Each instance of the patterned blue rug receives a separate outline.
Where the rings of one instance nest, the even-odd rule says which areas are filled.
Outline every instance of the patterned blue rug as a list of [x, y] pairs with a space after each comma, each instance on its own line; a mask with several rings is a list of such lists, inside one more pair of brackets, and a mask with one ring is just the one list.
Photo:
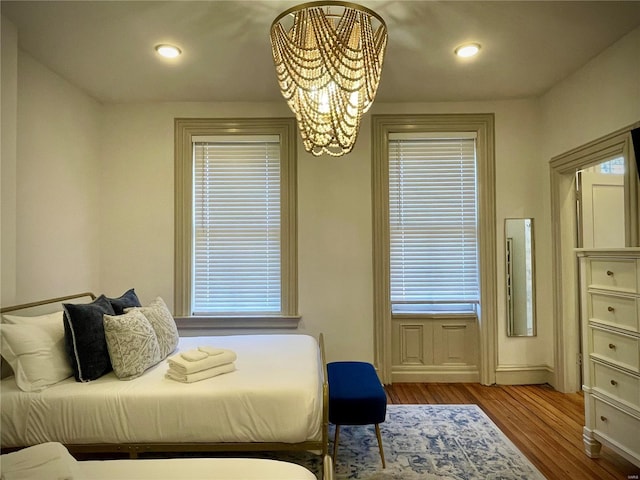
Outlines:
[[[386, 422], [380, 425], [386, 461], [386, 469], [382, 469], [375, 433], [373, 426], [341, 426], [338, 453], [335, 462], [336, 479], [392, 480], [437, 479], [468, 480], [525, 480], [537, 480], [545, 478], [500, 430], [477, 405], [388, 405]], [[329, 449], [332, 453], [334, 429], [331, 425]]]
[[[387, 468], [382, 468], [374, 426], [341, 426], [338, 453], [334, 463], [336, 480], [358, 479], [367, 480], [544, 480], [545, 478], [477, 405], [388, 405], [386, 419], [380, 426]], [[303, 465], [321, 478], [322, 458], [315, 453], [295, 452], [265, 452], [257, 453], [245, 452], [242, 456], [280, 459]], [[329, 426], [329, 453], [333, 452], [334, 425]], [[178, 456], [202, 456], [202, 453], [186, 453]], [[231, 454], [218, 454], [226, 457]]]

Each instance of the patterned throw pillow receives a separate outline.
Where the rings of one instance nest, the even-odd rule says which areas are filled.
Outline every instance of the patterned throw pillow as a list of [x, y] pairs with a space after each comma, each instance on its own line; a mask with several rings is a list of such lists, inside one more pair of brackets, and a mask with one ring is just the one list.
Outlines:
[[141, 375], [149, 368], [157, 364], [161, 359], [159, 347], [155, 332], [150, 323], [142, 313], [135, 309], [120, 316], [104, 315], [104, 329], [111, 363], [116, 376], [121, 379], [132, 379]]
[[144, 314], [155, 331], [160, 348], [161, 359], [164, 359], [172, 353], [178, 345], [179, 335], [175, 321], [170, 311], [161, 297], [158, 297], [147, 306], [138, 308], [126, 308], [125, 312], [137, 310]]

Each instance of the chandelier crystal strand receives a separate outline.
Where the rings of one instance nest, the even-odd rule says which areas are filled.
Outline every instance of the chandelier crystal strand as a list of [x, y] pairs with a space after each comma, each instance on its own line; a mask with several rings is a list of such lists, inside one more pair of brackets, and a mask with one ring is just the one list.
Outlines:
[[[305, 149], [316, 156], [326, 153], [333, 156], [339, 156], [351, 152], [356, 140], [362, 115], [368, 110], [374, 100], [379, 83], [387, 40], [386, 24], [380, 16], [365, 7], [345, 2], [320, 1], [299, 5], [284, 12], [273, 21], [270, 34], [275, 69], [281, 92], [296, 117]], [[328, 12], [335, 9], [341, 10], [340, 14]], [[284, 22], [291, 22], [287, 28]]]

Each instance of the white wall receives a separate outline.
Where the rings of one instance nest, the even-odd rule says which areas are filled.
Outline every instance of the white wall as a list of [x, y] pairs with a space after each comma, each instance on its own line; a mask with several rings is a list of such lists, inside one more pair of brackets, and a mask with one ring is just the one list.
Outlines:
[[594, 140], [640, 120], [640, 26], [595, 58], [577, 72], [555, 86], [541, 98], [541, 104], [543, 135], [541, 145], [542, 160], [548, 162], [552, 157]]
[[[101, 195], [102, 231], [106, 233], [100, 239], [101, 265], [109, 267], [102, 270], [101, 283], [103, 290], [114, 295], [134, 286], [142, 301], [148, 301], [160, 294], [171, 307], [173, 300], [174, 150], [173, 123], [175, 117], [211, 117], [292, 116], [284, 101], [271, 104], [181, 103], [107, 106], [104, 124], [101, 184], [110, 186]], [[305, 152], [298, 141], [299, 232], [299, 278], [301, 331], [317, 334], [324, 331], [329, 352], [335, 357], [372, 358], [373, 331], [372, 326], [372, 302], [370, 184], [368, 145], [346, 159], [315, 158]]]
[[84, 93], [23, 52], [18, 50], [17, 125], [17, 159], [14, 179], [5, 179], [15, 185], [15, 246], [12, 252], [2, 251], [3, 259], [14, 257], [16, 264], [15, 284], [6, 287], [15, 291], [14, 302], [25, 302], [99, 288], [98, 238], [100, 225], [98, 168], [101, 128], [101, 105]]
[[[116, 295], [133, 286], [144, 303], [159, 295], [173, 305], [173, 118], [179, 117], [291, 116], [283, 101], [274, 104], [177, 103], [105, 106], [101, 167], [101, 232], [100, 245], [101, 287], [109, 295]], [[301, 331], [316, 334], [324, 331], [329, 359], [373, 359], [372, 240], [370, 118], [367, 114], [362, 125], [357, 145], [349, 156], [342, 158], [312, 157], [298, 144], [299, 283], [300, 293]], [[536, 170], [537, 105], [532, 99], [515, 101], [451, 104], [375, 105], [372, 113], [408, 113], [495, 112], [498, 216], [497, 229], [501, 239], [504, 217], [540, 216], [536, 184], [543, 174]], [[518, 357], [504, 360], [509, 364], [550, 364], [552, 357], [550, 337], [551, 325], [548, 319], [538, 337], [517, 342]], [[504, 287], [501, 283], [497, 288], [499, 299], [499, 344], [508, 342], [504, 317]], [[503, 244], [498, 244], [499, 267], [498, 278], [504, 279]], [[548, 304], [551, 300], [542, 298], [542, 304]], [[524, 356], [522, 345], [529, 345]]]

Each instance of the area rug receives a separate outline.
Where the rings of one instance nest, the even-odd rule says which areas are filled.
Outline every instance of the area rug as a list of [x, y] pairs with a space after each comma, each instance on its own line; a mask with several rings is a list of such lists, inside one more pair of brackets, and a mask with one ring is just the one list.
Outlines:
[[[374, 426], [341, 426], [338, 452], [335, 465], [336, 480], [352, 479], [375, 480], [418, 480], [443, 479], [466, 480], [514, 480], [539, 480], [545, 478], [500, 430], [477, 405], [388, 405], [386, 422], [380, 425], [386, 461], [386, 469], [382, 469]], [[317, 471], [318, 465], [316, 460], [308, 459], [300, 463], [306, 463], [308, 468]], [[334, 432], [333, 425], [330, 429], [330, 439], [333, 439]], [[331, 440], [329, 447], [332, 453], [333, 444]]]

